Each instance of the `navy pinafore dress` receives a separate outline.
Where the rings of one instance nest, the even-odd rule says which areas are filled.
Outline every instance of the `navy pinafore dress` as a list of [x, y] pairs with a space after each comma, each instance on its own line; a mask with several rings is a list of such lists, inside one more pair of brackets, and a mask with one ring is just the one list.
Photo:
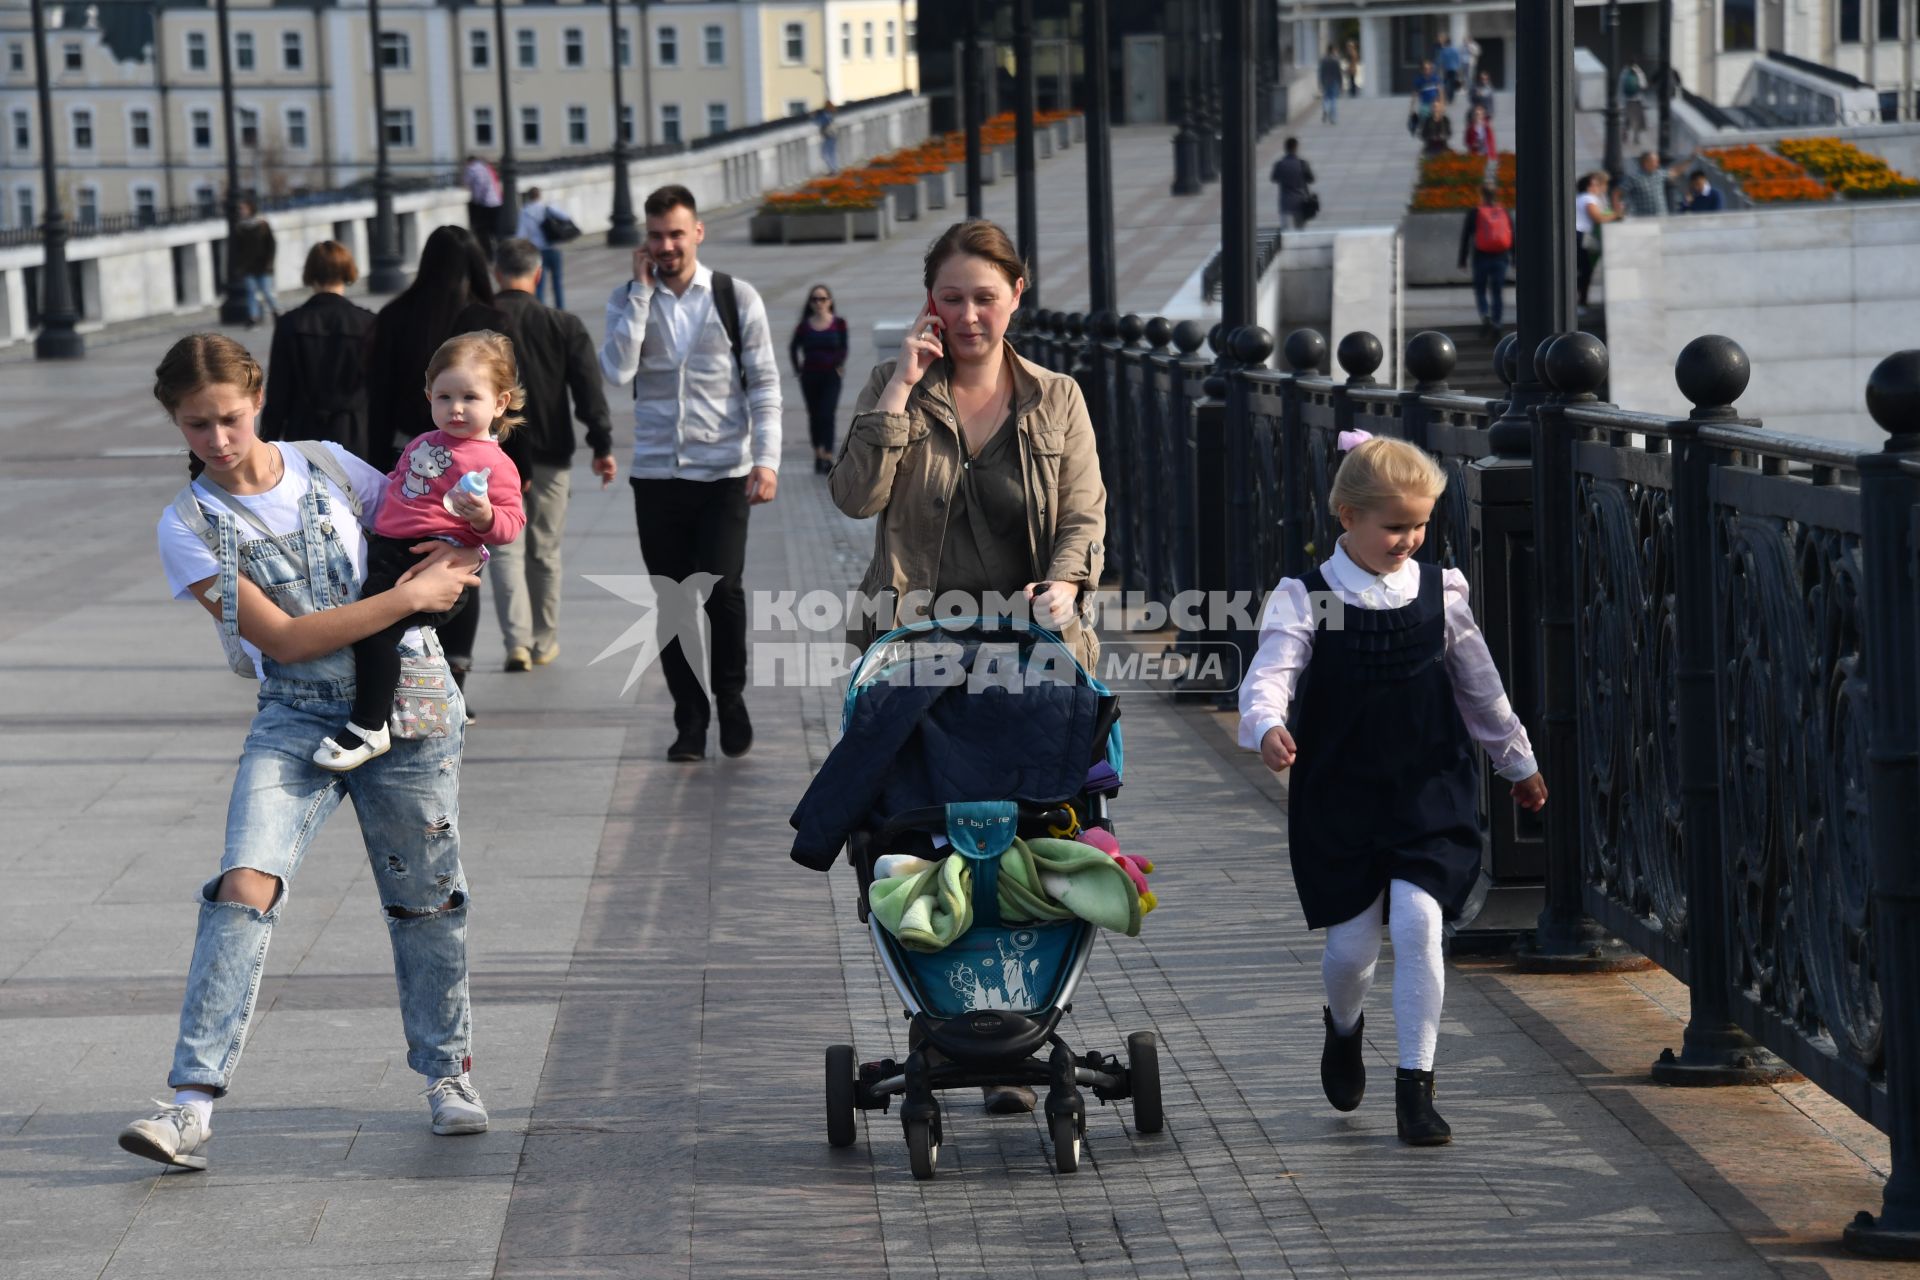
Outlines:
[[[1408, 881], [1436, 898], [1448, 920], [1457, 919], [1479, 881], [1482, 851], [1476, 801], [1479, 780], [1475, 748], [1458, 711], [1445, 661], [1445, 606], [1441, 568], [1422, 563], [1416, 601], [1397, 609], [1371, 610], [1349, 605], [1320, 618], [1289, 726], [1300, 748], [1289, 785], [1289, 845], [1296, 888], [1310, 929], [1341, 923], [1361, 913], [1396, 879]], [[1323, 573], [1317, 568], [1302, 579], [1310, 594], [1330, 591]]]

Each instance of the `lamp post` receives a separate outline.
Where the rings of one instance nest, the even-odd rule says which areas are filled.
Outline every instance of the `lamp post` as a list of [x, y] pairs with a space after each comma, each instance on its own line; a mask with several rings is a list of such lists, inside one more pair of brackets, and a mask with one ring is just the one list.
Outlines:
[[75, 329], [78, 317], [74, 308], [65, 250], [68, 233], [55, 182], [53, 119], [42, 0], [31, 1], [40, 125], [45, 212], [42, 225], [43, 261], [40, 277], [40, 329], [35, 339], [35, 356], [41, 359], [75, 359], [85, 355], [85, 342]]
[[233, 98], [231, 56], [227, 0], [216, 0], [216, 15], [222, 110], [226, 140], [227, 189], [225, 207], [228, 234], [224, 293], [218, 316], [222, 324], [245, 324], [249, 318], [247, 281], [234, 269], [232, 248], [239, 221], [240, 194], [238, 168], [238, 146]]
[[1611, 180], [1618, 181], [1623, 172], [1621, 139], [1620, 66], [1620, 14], [1617, 0], [1608, 0], [1602, 11], [1602, 21], [1606, 36], [1608, 75], [1605, 114], [1606, 137], [1604, 155], [1604, 165]]
[[1195, 70], [1197, 33], [1194, 19], [1196, 0], [1187, 0], [1179, 6], [1180, 93], [1181, 99], [1179, 127], [1173, 139], [1174, 173], [1171, 194], [1175, 196], [1198, 195], [1202, 189], [1199, 173], [1200, 159], [1200, 141], [1195, 129], [1195, 103], [1193, 84]]
[[395, 294], [405, 287], [406, 278], [401, 268], [386, 128], [383, 33], [378, 0], [369, 0], [369, 31], [372, 50], [375, 117], [376, 165], [373, 182], [375, 208], [368, 289], [377, 295]]
[[1087, 95], [1085, 139], [1086, 159], [1090, 314], [1116, 309], [1117, 303], [1114, 257], [1114, 232], [1111, 160], [1108, 0], [1083, 0], [1082, 36]]
[[623, 128], [624, 120], [624, 103], [619, 46], [620, 29], [618, 0], [608, 0], [610, 20], [610, 46], [615, 127], [612, 150], [613, 178], [613, 208], [606, 243], [610, 246], [632, 246], [639, 244], [640, 236], [634, 211], [627, 164], [628, 154]]
[[1658, 39], [1657, 51], [1661, 66], [1657, 95], [1659, 118], [1657, 129], [1657, 145], [1662, 164], [1671, 162], [1672, 147], [1671, 106], [1675, 88], [1672, 63], [1673, 0], [1660, 0], [1657, 5]]
[[1228, 331], [1255, 324], [1255, 273], [1253, 260], [1255, 228], [1255, 92], [1257, 44], [1257, 21], [1254, 0], [1223, 0], [1222, 50], [1223, 143], [1221, 197], [1222, 269], [1222, 323]]
[[640, 105], [641, 125], [639, 137], [644, 150], [650, 152], [653, 146], [651, 105], [650, 66], [651, 49], [650, 45], [648, 11], [648, 0], [637, 0], [640, 19], [637, 37], [638, 48], [636, 54], [640, 71], [641, 101]]
[[1016, 115], [1017, 247], [1029, 275], [1021, 309], [1031, 315], [1041, 308], [1038, 272], [1035, 114], [1036, 110], [1036, 69], [1034, 62], [1033, 0], [1015, 0], [1013, 33], [1016, 63], [1015, 110]]
[[978, 0], [964, 0], [966, 11], [964, 27], [965, 37], [962, 59], [962, 70], [965, 143], [966, 211], [969, 221], [983, 217], [983, 182], [981, 140], [981, 125], [984, 105], [980, 91], [980, 16]]
[[1218, 81], [1220, 71], [1216, 0], [1199, 0], [1201, 93], [1199, 119], [1199, 174], [1202, 184], [1219, 180], [1221, 108]]
[[494, 0], [496, 42], [499, 52], [497, 65], [498, 73], [502, 147], [498, 172], [502, 196], [497, 233], [502, 239], [517, 234], [519, 216], [517, 168], [513, 153], [514, 124], [512, 116], [505, 13], [503, 0]]

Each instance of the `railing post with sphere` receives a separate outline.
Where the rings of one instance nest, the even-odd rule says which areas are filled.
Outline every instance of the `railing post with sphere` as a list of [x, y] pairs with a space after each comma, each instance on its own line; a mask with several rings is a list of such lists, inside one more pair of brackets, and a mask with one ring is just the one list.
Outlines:
[[1222, 609], [1234, 591], [1250, 591], [1254, 609], [1268, 585], [1247, 585], [1255, 575], [1249, 560], [1257, 539], [1253, 526], [1253, 489], [1261, 469], [1255, 455], [1248, 377], [1263, 368], [1275, 349], [1272, 336], [1262, 327], [1250, 325], [1237, 329], [1227, 341], [1236, 368], [1207, 381], [1207, 398], [1198, 405], [1197, 558], [1195, 586], [1203, 595], [1206, 623], [1196, 650], [1200, 660], [1223, 659], [1229, 643], [1237, 648], [1237, 666], [1224, 682], [1211, 682], [1212, 689], [1230, 701], [1257, 647], [1257, 629], [1250, 635], [1229, 626]]
[[1920, 686], [1920, 612], [1920, 425], [1920, 349], [1890, 355], [1873, 370], [1866, 393], [1868, 411], [1889, 437], [1882, 450], [1859, 459], [1863, 515], [1863, 556], [1867, 570], [1865, 647], [1871, 696], [1868, 802], [1873, 858], [1873, 941], [1883, 1016], [1883, 1048], [1891, 1167], [1878, 1217], [1862, 1211], [1844, 1233], [1844, 1245], [1857, 1252], [1896, 1259], [1920, 1259], [1920, 1011]]
[[[1282, 572], [1285, 577], [1301, 577], [1315, 566], [1309, 565], [1306, 548], [1312, 534], [1309, 522], [1307, 463], [1309, 455], [1299, 382], [1302, 377], [1319, 377], [1327, 357], [1327, 341], [1318, 331], [1304, 327], [1288, 335], [1282, 352], [1290, 371], [1283, 386], [1282, 448], [1281, 479], [1283, 496], [1281, 522]], [[1260, 593], [1271, 589], [1276, 583], [1253, 583], [1253, 589]]]
[[1369, 332], [1363, 330], [1350, 333], [1341, 339], [1335, 353], [1337, 362], [1348, 375], [1345, 382], [1334, 387], [1332, 399], [1337, 430], [1343, 432], [1353, 429], [1354, 414], [1350, 390], [1377, 385], [1373, 374], [1384, 361], [1384, 347], [1378, 338]]
[[1419, 333], [1409, 340], [1404, 355], [1404, 366], [1415, 379], [1414, 387], [1400, 394], [1402, 438], [1430, 452], [1427, 427], [1430, 414], [1423, 397], [1448, 393], [1447, 378], [1457, 364], [1458, 352], [1452, 340], [1444, 333], [1428, 330]]
[[1646, 968], [1652, 963], [1606, 933], [1584, 910], [1582, 791], [1579, 782], [1574, 513], [1573, 427], [1564, 413], [1568, 404], [1593, 403], [1608, 374], [1608, 357], [1604, 345], [1590, 334], [1570, 332], [1546, 341], [1534, 352], [1532, 381], [1553, 390], [1550, 399], [1531, 407], [1536, 428], [1532, 451], [1542, 716], [1534, 727], [1535, 755], [1551, 793], [1544, 814], [1547, 843], [1545, 899], [1531, 947], [1518, 958], [1522, 971], [1541, 973], [1620, 972]]
[[1724, 718], [1717, 675], [1715, 573], [1711, 483], [1718, 450], [1698, 437], [1703, 424], [1738, 422], [1734, 403], [1747, 385], [1751, 369], [1745, 352], [1732, 339], [1708, 334], [1689, 343], [1676, 359], [1676, 378], [1682, 392], [1695, 406], [1688, 417], [1668, 425], [1672, 452], [1671, 510], [1673, 523], [1678, 776], [1682, 797], [1682, 842], [1687, 854], [1686, 936], [1690, 1011], [1679, 1055], [1665, 1048], [1651, 1070], [1655, 1081], [1672, 1085], [1714, 1086], [1768, 1084], [1797, 1074], [1733, 1022], [1730, 1003], [1731, 907], [1722, 855], [1722, 766], [1719, 734]]

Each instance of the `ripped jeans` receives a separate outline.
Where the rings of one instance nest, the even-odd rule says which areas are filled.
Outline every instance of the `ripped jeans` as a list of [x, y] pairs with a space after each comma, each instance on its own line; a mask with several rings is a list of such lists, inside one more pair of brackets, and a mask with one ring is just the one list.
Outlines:
[[[241, 867], [271, 874], [281, 882], [276, 902], [264, 913], [242, 903], [217, 901], [219, 875], [200, 889], [200, 915], [169, 1084], [210, 1086], [216, 1097], [225, 1095], [240, 1057], [255, 1006], [271, 933], [287, 903], [294, 875], [314, 835], [343, 798], [352, 797], [390, 936], [410, 1068], [429, 1078], [460, 1074], [469, 1064], [471, 1025], [466, 944], [469, 896], [459, 857], [458, 794], [462, 731], [443, 739], [394, 740], [391, 751], [344, 775], [321, 770], [310, 759], [314, 744], [347, 720], [352, 680], [295, 681], [269, 677], [244, 746], [230, 802], [221, 874]], [[463, 708], [455, 704], [455, 723], [463, 721]]]

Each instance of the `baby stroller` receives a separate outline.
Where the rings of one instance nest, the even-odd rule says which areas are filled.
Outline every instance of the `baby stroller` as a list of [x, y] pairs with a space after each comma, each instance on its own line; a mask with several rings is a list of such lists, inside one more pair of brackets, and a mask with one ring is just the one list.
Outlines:
[[[843, 729], [872, 691], [926, 670], [922, 657], [929, 644], [945, 646], [971, 681], [991, 664], [996, 681], [1016, 677], [1029, 693], [1043, 680], [1058, 680], [1086, 691], [1069, 699], [1084, 714], [1093, 706], [1083, 778], [1063, 794], [979, 795], [896, 811], [851, 833], [846, 850], [860, 882], [859, 913], [910, 1020], [907, 1059], [858, 1063], [853, 1046], [831, 1045], [825, 1055], [827, 1129], [830, 1145], [845, 1147], [856, 1141], [855, 1110], [887, 1110], [897, 1094], [914, 1178], [934, 1177], [943, 1135], [937, 1091], [1011, 1085], [1046, 1086], [1045, 1113], [1059, 1173], [1077, 1171], [1086, 1125], [1085, 1085], [1102, 1103], [1131, 1098], [1135, 1129], [1156, 1134], [1163, 1124], [1156, 1036], [1144, 1029], [1128, 1036], [1124, 1062], [1093, 1050], [1076, 1057], [1057, 1029], [1091, 956], [1096, 926], [1083, 920], [1002, 923], [998, 902], [999, 859], [1016, 837], [1071, 836], [1091, 826], [1112, 829], [1107, 800], [1118, 789], [1122, 757], [1117, 698], [1082, 668], [1057, 636], [1019, 622], [973, 619], [917, 624], [888, 633], [870, 648], [852, 674], [843, 712]], [[932, 953], [906, 948], [871, 915], [867, 894], [878, 858], [896, 853], [967, 858], [971, 863], [973, 924], [942, 950]], [[1008, 751], [1007, 740], [1023, 728], [1007, 717], [1028, 714], [1017, 698], [1007, 698], [997, 724], [974, 720], [981, 740], [961, 745], [989, 754]]]

